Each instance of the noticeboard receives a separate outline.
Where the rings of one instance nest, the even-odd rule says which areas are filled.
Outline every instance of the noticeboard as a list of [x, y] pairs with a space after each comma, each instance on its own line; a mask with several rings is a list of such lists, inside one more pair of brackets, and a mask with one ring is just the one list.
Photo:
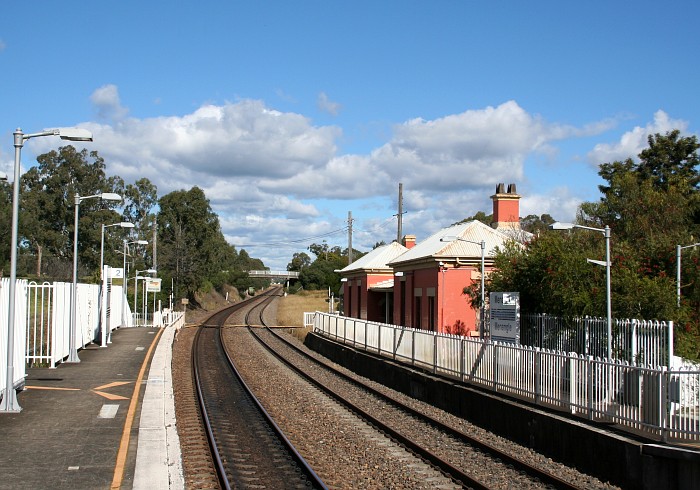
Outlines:
[[146, 287], [146, 292], [160, 292], [161, 290], [161, 278], [147, 278], [145, 279]]
[[512, 343], [519, 343], [520, 319], [519, 292], [497, 292], [495, 293], [490, 293], [490, 332], [491, 340], [496, 341]]

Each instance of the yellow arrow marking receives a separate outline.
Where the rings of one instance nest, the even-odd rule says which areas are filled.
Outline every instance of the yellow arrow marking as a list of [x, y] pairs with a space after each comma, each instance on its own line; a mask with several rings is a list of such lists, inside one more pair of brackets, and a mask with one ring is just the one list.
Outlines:
[[93, 390], [93, 392], [110, 400], [126, 400], [129, 398], [119, 395], [112, 394], [100, 391]]
[[93, 388], [93, 390], [100, 390], [112, 387], [119, 386], [131, 383], [130, 381], [117, 381]]
[[129, 381], [116, 381], [118, 382], [113, 382], [103, 385], [96, 387], [91, 391], [110, 400], [127, 400], [128, 398], [123, 396], [104, 392], [98, 390], [102, 390], [108, 388], [125, 385], [132, 383]]

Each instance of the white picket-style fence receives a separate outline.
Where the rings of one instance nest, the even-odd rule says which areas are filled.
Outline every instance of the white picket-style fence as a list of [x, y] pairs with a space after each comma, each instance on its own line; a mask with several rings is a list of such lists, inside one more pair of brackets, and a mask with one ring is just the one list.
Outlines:
[[[24, 280], [17, 280], [15, 290], [15, 322], [13, 358], [14, 374], [14, 387], [22, 386], [25, 377], [27, 364], [40, 365], [52, 368], [69, 356], [70, 318], [72, 283], [59, 282], [38, 284]], [[76, 299], [76, 347], [80, 349], [93, 342], [102, 345], [103, 339], [100, 324], [99, 286], [94, 284], [78, 284]], [[104, 316], [105, 334], [121, 326], [131, 326], [131, 312], [128, 304], [123, 301], [122, 286], [109, 285], [105, 290], [105, 302], [107, 307]], [[7, 366], [8, 312], [9, 298], [9, 278], [3, 278], [0, 282], [0, 394], [5, 390]]]
[[319, 312], [304, 314], [304, 324], [313, 326], [315, 332], [360, 349], [432, 371], [437, 374], [550, 408], [567, 412], [589, 420], [617, 424], [621, 429], [666, 441], [700, 441], [700, 371], [697, 367], [675, 368], [642, 365], [624, 361], [603, 359], [586, 355], [476, 339], [384, 324]]

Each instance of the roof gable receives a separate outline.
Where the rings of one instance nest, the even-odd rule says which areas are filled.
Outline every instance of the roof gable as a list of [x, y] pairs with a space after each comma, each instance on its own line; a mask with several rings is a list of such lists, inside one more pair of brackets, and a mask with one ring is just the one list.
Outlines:
[[[492, 228], [477, 220], [465, 222], [441, 230], [419, 243], [414, 247], [387, 264], [393, 267], [399, 264], [430, 258], [451, 257], [481, 257], [481, 241], [485, 241], [485, 257], [493, 257], [496, 246], [502, 248], [505, 243], [514, 240], [508, 234]], [[442, 237], [456, 237], [462, 240], [440, 241]]]
[[389, 243], [391, 244], [381, 246], [374, 249], [351, 264], [347, 266], [340, 271], [341, 275], [347, 273], [368, 270], [380, 270], [384, 269], [390, 272], [392, 268], [387, 264], [408, 250], [406, 247], [396, 242]]

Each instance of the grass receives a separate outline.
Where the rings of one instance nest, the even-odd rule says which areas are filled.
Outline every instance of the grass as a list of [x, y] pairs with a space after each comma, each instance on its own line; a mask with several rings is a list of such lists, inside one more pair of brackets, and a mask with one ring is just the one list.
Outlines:
[[303, 312], [328, 311], [328, 304], [326, 301], [328, 294], [324, 289], [318, 291], [301, 291], [296, 294], [290, 294], [280, 300], [277, 310], [277, 322], [279, 325], [303, 327]]
[[328, 307], [326, 300], [328, 296], [325, 290], [319, 291], [301, 291], [295, 294], [290, 294], [280, 300], [277, 310], [277, 324], [280, 325], [294, 327], [302, 327], [291, 329], [290, 333], [303, 341], [306, 334], [309, 330], [303, 326], [303, 312], [327, 311]]

